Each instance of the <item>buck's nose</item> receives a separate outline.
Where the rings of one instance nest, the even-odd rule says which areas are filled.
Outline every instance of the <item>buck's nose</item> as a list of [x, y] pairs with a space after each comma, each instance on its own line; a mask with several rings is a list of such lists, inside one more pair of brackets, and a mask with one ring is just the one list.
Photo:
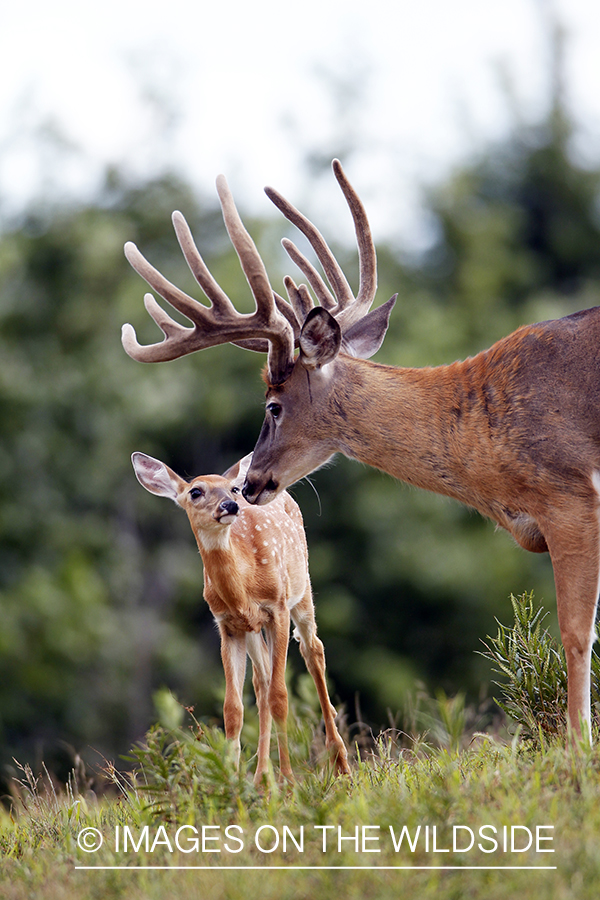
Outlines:
[[255, 497], [259, 492], [260, 488], [257, 482], [246, 479], [243, 486], [242, 490], [242, 494], [246, 500], [252, 503]]
[[249, 503], [260, 505], [272, 499], [278, 489], [279, 485], [271, 478], [264, 484], [257, 480], [246, 478], [242, 491], [244, 497]]

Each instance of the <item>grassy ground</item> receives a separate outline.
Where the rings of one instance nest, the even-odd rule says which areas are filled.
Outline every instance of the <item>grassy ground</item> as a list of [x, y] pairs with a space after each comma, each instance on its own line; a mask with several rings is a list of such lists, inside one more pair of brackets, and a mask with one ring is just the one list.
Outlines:
[[[361, 730], [346, 736], [352, 751], [352, 778], [336, 779], [325, 762], [315, 694], [307, 674], [297, 681], [290, 718], [290, 749], [297, 780], [293, 786], [271, 783], [256, 791], [250, 778], [254, 760], [243, 760], [238, 773], [232, 764], [230, 748], [219, 729], [201, 727], [166, 691], [155, 698], [161, 725], [151, 730], [120, 770], [108, 763], [94, 777], [95, 792], [86, 773], [77, 765], [68, 784], [58, 789], [46, 771], [36, 776], [25, 766], [15, 778], [12, 805], [0, 809], [0, 897], [12, 900], [41, 897], [51, 900], [176, 898], [286, 900], [293, 897], [346, 898], [481, 898], [499, 900], [527, 892], [537, 898], [585, 900], [597, 896], [600, 879], [600, 745], [575, 747], [565, 739], [566, 674], [563, 651], [542, 627], [543, 615], [530, 594], [513, 599], [515, 624], [489, 640], [485, 654], [504, 679], [501, 704], [517, 725], [518, 738], [478, 733], [461, 697], [420, 698], [404, 733], [391, 729], [375, 739]], [[594, 732], [600, 731], [600, 659], [593, 658]], [[250, 712], [242, 736], [246, 747], [256, 747], [257, 721]]]
[[[315, 764], [314, 724], [296, 719], [292, 735], [297, 781], [292, 788], [273, 783], [261, 793], [254, 789], [245, 764], [238, 776], [231, 764], [227, 745], [219, 731], [196, 728], [154, 729], [136, 752], [134, 780], [107, 768], [113, 790], [99, 798], [73, 781], [60, 792], [24, 769], [11, 811], [0, 818], [0, 896], [9, 900], [36, 897], [60, 900], [88, 898], [228, 898], [278, 900], [294, 897], [390, 898], [399, 896], [508, 898], [527, 891], [538, 898], [596, 898], [600, 876], [600, 749], [567, 750], [563, 739], [535, 747], [481, 735], [466, 740], [446, 729], [446, 747], [404, 740], [389, 732], [354, 758], [352, 779], [335, 779], [323, 763]], [[447, 723], [453, 718], [452, 701], [443, 701]], [[78, 843], [91, 848], [101, 834], [102, 847], [87, 853]]]

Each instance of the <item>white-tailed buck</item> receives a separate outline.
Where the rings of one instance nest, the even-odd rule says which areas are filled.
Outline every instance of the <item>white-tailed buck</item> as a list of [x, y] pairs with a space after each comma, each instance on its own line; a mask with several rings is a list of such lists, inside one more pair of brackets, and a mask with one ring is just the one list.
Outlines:
[[256, 313], [240, 316], [206, 270], [181, 214], [174, 213], [175, 229], [185, 257], [212, 306], [203, 306], [167, 282], [130, 243], [126, 248], [128, 260], [158, 293], [193, 322], [191, 329], [175, 324], [150, 295], [146, 295], [146, 307], [165, 334], [164, 342], [141, 348], [130, 325], [123, 326], [123, 345], [130, 356], [141, 361], [167, 360], [225, 341], [268, 352], [266, 415], [242, 493], [249, 500], [260, 505], [340, 452], [413, 484], [457, 499], [472, 506], [510, 532], [521, 547], [534, 552], [549, 551], [554, 569], [559, 622], [568, 665], [568, 715], [575, 732], [590, 728], [590, 662], [600, 575], [600, 306], [558, 320], [525, 326], [470, 359], [432, 368], [393, 368], [366, 361], [381, 346], [394, 298], [370, 312], [376, 289], [376, 261], [366, 213], [337, 160], [332, 167], [353, 215], [359, 251], [360, 285], [356, 298], [318, 229], [273, 189], [266, 192], [283, 214], [306, 236], [324, 270], [329, 285], [291, 242], [284, 239], [284, 248], [303, 273], [320, 305], [316, 307], [307, 287], [285, 278], [288, 301], [273, 292], [257, 251], [239, 219], [223, 177], [217, 183], [226, 225], [256, 299]]
[[243, 691], [247, 654], [252, 661], [253, 681], [259, 716], [259, 741], [255, 783], [260, 784], [268, 770], [271, 729], [274, 720], [277, 735], [281, 778], [292, 779], [287, 740], [288, 697], [285, 676], [291, 617], [302, 655], [316, 686], [325, 724], [326, 744], [338, 773], [349, 774], [346, 749], [335, 723], [336, 712], [330, 702], [326, 685], [324, 648], [317, 635], [309, 573], [307, 547], [301, 513], [296, 503], [285, 491], [268, 508], [252, 506], [242, 498], [241, 488], [250, 456], [237, 463], [222, 476], [202, 475], [188, 483], [163, 463], [138, 451], [131, 456], [137, 479], [151, 493], [171, 499], [187, 513], [202, 558], [204, 570], [204, 596], [218, 625], [226, 684], [224, 719], [226, 737], [233, 741], [238, 761], [243, 720]]

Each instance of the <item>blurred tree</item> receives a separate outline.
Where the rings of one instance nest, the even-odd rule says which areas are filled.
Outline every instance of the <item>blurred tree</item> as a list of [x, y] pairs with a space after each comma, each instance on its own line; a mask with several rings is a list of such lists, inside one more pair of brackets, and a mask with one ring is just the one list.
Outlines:
[[[59, 740], [112, 753], [123, 750], [147, 728], [152, 716], [151, 693], [167, 681], [186, 699], [210, 711], [215, 690], [211, 674], [218, 661], [218, 646], [201, 598], [201, 564], [175, 509], [173, 518], [142, 497], [128, 459], [135, 448], [162, 456], [183, 472], [221, 471], [250, 447], [261, 419], [260, 357], [228, 347], [184, 361], [177, 367], [139, 367], [123, 354], [119, 338], [122, 321], [141, 319], [143, 284], [123, 259], [123, 241], [133, 239], [180, 284], [192, 280], [179, 254], [169, 218], [172, 208], [183, 208], [201, 242], [210, 250], [215, 271], [226, 289], [242, 299], [248, 291], [214, 207], [200, 202], [180, 180], [169, 175], [138, 187], [127, 184], [113, 171], [97, 204], [79, 208], [35, 208], [0, 239], [1, 325], [0, 418], [3, 426], [0, 453], [0, 612], [0, 736], [8, 760], [13, 752], [30, 753], [39, 745], [55, 750]], [[152, 339], [152, 323], [140, 323]]]

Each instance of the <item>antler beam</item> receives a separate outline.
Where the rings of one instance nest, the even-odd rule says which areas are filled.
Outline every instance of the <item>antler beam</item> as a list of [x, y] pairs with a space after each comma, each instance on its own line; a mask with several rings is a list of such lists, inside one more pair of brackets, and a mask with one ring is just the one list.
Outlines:
[[[173, 224], [181, 249], [191, 271], [209, 302], [208, 306], [192, 298], [170, 282], [148, 262], [132, 242], [125, 244], [125, 254], [131, 265], [158, 294], [192, 323], [190, 328], [178, 323], [159, 305], [152, 294], [146, 294], [144, 300], [147, 311], [163, 332], [165, 340], [144, 347], [138, 342], [134, 328], [129, 323], [122, 327], [122, 342], [127, 354], [141, 362], [168, 361], [218, 344], [234, 343], [247, 349], [268, 353], [268, 374], [270, 383], [276, 385], [285, 382], [294, 364], [294, 347], [298, 344], [301, 328], [315, 301], [305, 284], [297, 285], [289, 275], [284, 280], [288, 301], [272, 290], [264, 264], [252, 239], [241, 220], [225, 179], [222, 175], [217, 178], [217, 190], [226, 227], [255, 300], [256, 308], [252, 314], [241, 314], [213, 277], [196, 246], [186, 221], [180, 212], [173, 212]], [[329, 286], [312, 264], [289, 239], [284, 239], [282, 243], [289, 256], [305, 276], [319, 304], [337, 319], [343, 333], [347, 333], [368, 314], [375, 297], [377, 283], [375, 250], [365, 210], [355, 191], [349, 183], [338, 160], [333, 161], [333, 171], [345, 197], [354, 221], [359, 254], [360, 285], [356, 298], [340, 266], [326, 242], [316, 227], [275, 190], [266, 187], [267, 195], [288, 220], [306, 236], [323, 268]], [[380, 315], [389, 316], [389, 310], [385, 304]]]
[[282, 242], [285, 250], [307, 279], [321, 305], [330, 311], [345, 332], [367, 314], [374, 301], [377, 287], [377, 272], [376, 253], [365, 209], [354, 189], [350, 184], [339, 161], [335, 159], [332, 164], [334, 174], [342, 190], [353, 218], [359, 254], [359, 289], [355, 299], [346, 277], [325, 240], [317, 228], [276, 190], [270, 187], [264, 188], [267, 196], [287, 219], [305, 235], [322, 266], [334, 296], [330, 292], [319, 273], [291, 241], [285, 238]]

